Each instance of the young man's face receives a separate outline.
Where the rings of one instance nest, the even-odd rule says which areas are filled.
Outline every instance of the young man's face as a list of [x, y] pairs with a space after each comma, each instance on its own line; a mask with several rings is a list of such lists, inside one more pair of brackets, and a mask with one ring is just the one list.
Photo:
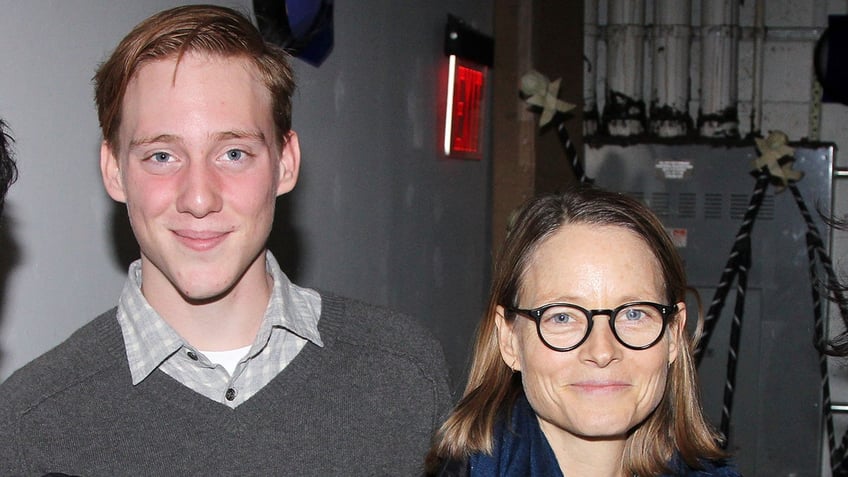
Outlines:
[[247, 60], [188, 53], [177, 66], [175, 59], [154, 61], [143, 65], [128, 85], [124, 99], [117, 152], [105, 142], [101, 154], [101, 167], [106, 188], [112, 198], [127, 204], [130, 221], [141, 250], [144, 294], [150, 299], [151, 292], [190, 302], [214, 301], [236, 292], [244, 277], [265, 276], [264, 249], [272, 224], [276, 197], [291, 190], [296, 182], [299, 165], [299, 149], [296, 135], [292, 132], [283, 146], [277, 144], [271, 110], [270, 93], [257, 77], [254, 68]]

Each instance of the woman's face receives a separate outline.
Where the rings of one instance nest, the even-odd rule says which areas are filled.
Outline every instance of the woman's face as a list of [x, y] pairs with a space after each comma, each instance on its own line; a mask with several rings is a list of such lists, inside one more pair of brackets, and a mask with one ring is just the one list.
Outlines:
[[[664, 392], [669, 364], [676, 358], [685, 316], [684, 303], [678, 303], [682, 311], [657, 344], [645, 350], [631, 350], [618, 342], [610, 329], [608, 315], [596, 315], [590, 335], [584, 343], [572, 351], [558, 352], [547, 347], [537, 335], [535, 322], [520, 315], [511, 323], [503, 320], [503, 309], [499, 308], [497, 320], [501, 351], [504, 362], [521, 373], [526, 396], [539, 418], [542, 429], [554, 448], [573, 438], [599, 440], [624, 440], [628, 431], [641, 423], [658, 404]], [[645, 242], [636, 234], [622, 227], [578, 224], [563, 226], [540, 245], [531, 259], [521, 283], [518, 308], [530, 309], [554, 302], [567, 302], [589, 309], [612, 309], [631, 301], [649, 301], [667, 305], [659, 264]]]

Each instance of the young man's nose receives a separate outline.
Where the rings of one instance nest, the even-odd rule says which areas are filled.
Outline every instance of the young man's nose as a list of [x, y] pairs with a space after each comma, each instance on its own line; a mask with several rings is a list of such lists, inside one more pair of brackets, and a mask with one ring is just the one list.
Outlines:
[[200, 161], [190, 163], [181, 173], [181, 186], [176, 206], [179, 212], [189, 213], [195, 217], [201, 218], [211, 213], [220, 211], [223, 203], [220, 191], [220, 178], [211, 170], [212, 166]]

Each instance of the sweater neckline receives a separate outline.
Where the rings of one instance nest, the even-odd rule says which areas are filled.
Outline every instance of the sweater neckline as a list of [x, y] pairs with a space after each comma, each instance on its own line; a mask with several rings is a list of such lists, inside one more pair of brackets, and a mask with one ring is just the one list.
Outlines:
[[[287, 394], [302, 388], [312, 380], [323, 378], [316, 373], [322, 368], [322, 361], [332, 358], [331, 348], [336, 341], [343, 324], [344, 304], [341, 299], [321, 293], [322, 311], [318, 325], [324, 344], [324, 349], [308, 341], [291, 363], [266, 385], [248, 400], [234, 408], [210, 399], [190, 389], [162, 371], [157, 369], [145, 379], [133, 387], [133, 392], [145, 393], [151, 398], [177, 408], [181, 411], [201, 419], [217, 420], [226, 419], [243, 419], [253, 415], [260, 420], [264, 412], [277, 406], [285, 406], [285, 399]], [[99, 328], [101, 342], [112, 357], [112, 363], [118, 362], [122, 364], [125, 379], [132, 382], [121, 330], [113, 309], [106, 315], [111, 314], [111, 319], [104, 320]], [[263, 412], [254, 412], [255, 408]]]

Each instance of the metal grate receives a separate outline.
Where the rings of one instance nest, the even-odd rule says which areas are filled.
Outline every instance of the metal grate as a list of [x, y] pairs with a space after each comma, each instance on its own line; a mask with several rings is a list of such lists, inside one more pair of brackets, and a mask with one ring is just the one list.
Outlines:
[[724, 195], [720, 193], [706, 193], [704, 197], [704, 218], [713, 220], [722, 219], [724, 207]]
[[[654, 192], [650, 194], [650, 199], [646, 201], [644, 192], [630, 191], [628, 195], [646, 204], [654, 213], [663, 218], [697, 219], [698, 194], [691, 192], [681, 192], [677, 197], [676, 211], [672, 211], [670, 198], [670, 194], [665, 192]], [[710, 220], [720, 220], [729, 217], [734, 220], [742, 220], [750, 200], [750, 196], [746, 194], [736, 194], [704, 193], [703, 198], [703, 218]], [[775, 212], [775, 200], [773, 194], [767, 194], [763, 199], [757, 218], [759, 220], [774, 220]], [[729, 200], [729, 210], [725, 206]]]
[[660, 217], [669, 217], [670, 213], [669, 202], [669, 194], [662, 192], [655, 192], [651, 194], [651, 199], [649, 205], [654, 212]]
[[[744, 216], [750, 200], [750, 196], [746, 194], [731, 194], [730, 199], [731, 203], [730, 210], [731, 219], [742, 219]], [[766, 194], [763, 199], [759, 212], [757, 216], [757, 220], [773, 220], [775, 207], [774, 204], [774, 196], [771, 194]]]
[[641, 202], [645, 203], [644, 194], [644, 192], [640, 191], [629, 191], [631, 192], [627, 192], [627, 195]]
[[693, 219], [696, 215], [696, 211], [697, 197], [695, 193], [689, 192], [684, 192], [679, 194], [678, 201], [678, 207], [677, 214], [679, 218], [686, 219]]

